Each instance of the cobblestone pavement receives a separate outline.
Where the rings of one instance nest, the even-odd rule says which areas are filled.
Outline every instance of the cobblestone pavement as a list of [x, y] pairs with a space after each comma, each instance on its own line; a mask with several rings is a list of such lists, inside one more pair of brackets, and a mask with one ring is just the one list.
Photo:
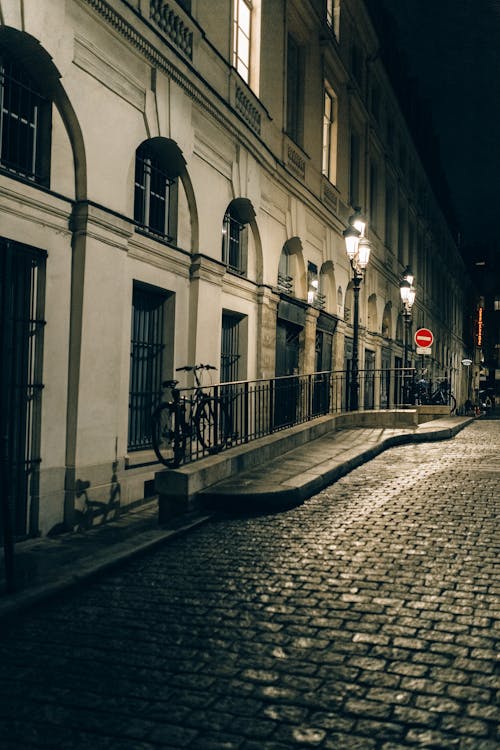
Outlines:
[[400, 750], [410, 748], [497, 750], [500, 746], [498, 700], [499, 675], [495, 665], [499, 621], [498, 508], [500, 501], [500, 421], [478, 421], [450, 441], [393, 448], [356, 470], [299, 507], [280, 514], [215, 520], [65, 597], [3, 624], [0, 640], [0, 745], [3, 750], [30, 748], [112, 750], [276, 750], [320, 748], [327, 750]]

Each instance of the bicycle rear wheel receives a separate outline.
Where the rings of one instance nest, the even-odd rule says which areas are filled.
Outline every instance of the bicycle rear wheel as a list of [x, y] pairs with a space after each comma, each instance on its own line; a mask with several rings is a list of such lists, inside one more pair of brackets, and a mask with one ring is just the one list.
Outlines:
[[168, 467], [173, 468], [177, 467], [181, 462], [185, 454], [186, 440], [186, 436], [182, 427], [181, 416], [179, 413], [179, 408], [172, 403], [166, 402], [162, 402], [154, 411], [152, 415], [152, 438], [153, 448], [159, 461]]
[[451, 393], [449, 397], [450, 414], [455, 414], [456, 410], [457, 403], [455, 398]]
[[211, 454], [220, 452], [227, 444], [230, 438], [231, 432], [231, 422], [229, 413], [226, 405], [223, 399], [206, 396], [202, 398], [197, 407], [195, 412], [194, 419], [196, 427], [196, 432], [201, 445]]

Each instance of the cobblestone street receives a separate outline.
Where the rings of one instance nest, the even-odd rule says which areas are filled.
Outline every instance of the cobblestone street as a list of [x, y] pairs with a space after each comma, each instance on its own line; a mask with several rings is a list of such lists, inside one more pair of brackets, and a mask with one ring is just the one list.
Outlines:
[[392, 448], [296, 508], [279, 514], [219, 518], [123, 566], [121, 570], [2, 625], [0, 669], [0, 743], [2, 750], [37, 748], [132, 750], [277, 750], [316, 748], [327, 750], [402, 750], [406, 748], [496, 750], [500, 747], [498, 693], [499, 580], [500, 420], [477, 420], [451, 440]]

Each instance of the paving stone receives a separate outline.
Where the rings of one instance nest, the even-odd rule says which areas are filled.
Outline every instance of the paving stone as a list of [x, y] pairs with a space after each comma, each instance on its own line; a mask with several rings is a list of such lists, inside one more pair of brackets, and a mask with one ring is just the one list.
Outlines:
[[476, 421], [451, 441], [396, 447], [365, 464], [297, 507], [278, 514], [221, 516], [65, 596], [2, 624], [0, 639], [0, 733], [3, 749], [126, 750], [289, 750], [401, 750], [411, 748], [497, 750], [499, 713], [493, 701], [500, 682], [494, 668], [499, 635], [498, 584], [495, 576], [498, 499], [480, 466], [500, 454], [500, 422]]

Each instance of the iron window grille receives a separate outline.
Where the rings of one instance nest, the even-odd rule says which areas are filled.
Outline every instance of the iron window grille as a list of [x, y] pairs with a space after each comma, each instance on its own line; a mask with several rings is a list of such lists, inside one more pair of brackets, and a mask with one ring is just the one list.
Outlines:
[[40, 93], [29, 76], [20, 65], [10, 59], [0, 59], [0, 166], [4, 169], [39, 184], [49, 185], [51, 113], [51, 102]]
[[151, 413], [161, 400], [161, 387], [165, 345], [165, 306], [167, 293], [136, 283], [133, 290], [132, 311], [131, 351], [129, 410], [128, 449], [134, 451], [152, 448]]
[[246, 255], [245, 251], [246, 231], [246, 225], [240, 222], [229, 209], [224, 215], [222, 233], [222, 262], [232, 271], [240, 275], [245, 275], [246, 271]]
[[290, 254], [285, 250], [283, 250], [280, 256], [277, 281], [279, 291], [289, 295], [293, 295], [294, 285], [294, 281], [290, 269]]
[[135, 172], [134, 219], [139, 227], [168, 241], [176, 242], [177, 191], [177, 179], [168, 175], [159, 157], [146, 146], [140, 146], [136, 153]]
[[38, 532], [41, 405], [42, 396], [43, 336], [44, 326], [43, 311], [46, 253], [41, 250], [0, 238], [0, 357], [2, 364], [0, 371], [0, 418], [1, 458], [5, 472], [1, 492], [5, 493], [4, 502], [8, 502], [14, 533], [19, 538]]
[[221, 374], [221, 382], [232, 382], [239, 379], [239, 369], [238, 365], [241, 356], [239, 351], [240, 343], [240, 327], [241, 317], [235, 315], [230, 313], [223, 313], [222, 318], [221, 364], [220, 372]]

